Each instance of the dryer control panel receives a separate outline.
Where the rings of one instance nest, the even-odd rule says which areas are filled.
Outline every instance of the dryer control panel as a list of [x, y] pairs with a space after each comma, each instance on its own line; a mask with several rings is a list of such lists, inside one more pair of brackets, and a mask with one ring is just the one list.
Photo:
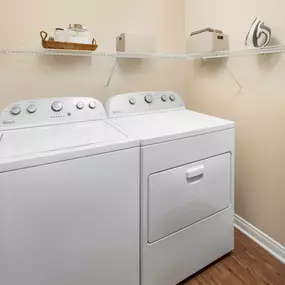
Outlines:
[[0, 118], [0, 126], [14, 126], [16, 127], [20, 125], [39, 125], [64, 123], [94, 120], [106, 118], [106, 114], [102, 103], [95, 99], [83, 97], [64, 97], [62, 98], [51, 98], [31, 100], [19, 101], [8, 106], [2, 111]]
[[106, 105], [107, 116], [111, 118], [115, 117], [119, 117], [127, 115], [144, 113], [151, 112], [155, 112], [171, 110], [176, 109], [185, 109], [185, 105], [181, 99], [176, 93], [167, 91], [152, 91], [150, 92], [143, 92], [123, 94], [115, 96], [109, 99]]

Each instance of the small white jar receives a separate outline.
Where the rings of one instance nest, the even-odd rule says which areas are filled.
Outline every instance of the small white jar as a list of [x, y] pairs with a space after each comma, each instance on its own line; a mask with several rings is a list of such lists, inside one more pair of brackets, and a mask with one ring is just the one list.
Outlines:
[[91, 38], [90, 33], [83, 25], [79, 24], [70, 24], [68, 29], [67, 32], [67, 42], [85, 44], [90, 44], [92, 43], [92, 39]]
[[66, 42], [66, 34], [63, 28], [56, 28], [54, 31], [54, 41], [62, 42]]

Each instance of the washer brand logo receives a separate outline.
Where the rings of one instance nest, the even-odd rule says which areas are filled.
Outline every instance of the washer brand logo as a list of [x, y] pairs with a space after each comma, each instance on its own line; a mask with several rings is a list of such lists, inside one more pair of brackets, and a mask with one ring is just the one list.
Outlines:
[[1, 123], [6, 124], [13, 124], [16, 122], [12, 120], [6, 120]]

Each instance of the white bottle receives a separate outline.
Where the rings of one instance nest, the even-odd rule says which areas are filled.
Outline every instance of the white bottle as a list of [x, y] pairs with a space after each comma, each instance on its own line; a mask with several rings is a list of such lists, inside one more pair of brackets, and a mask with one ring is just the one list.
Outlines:
[[54, 41], [62, 42], [66, 42], [66, 34], [63, 28], [56, 28], [54, 31]]

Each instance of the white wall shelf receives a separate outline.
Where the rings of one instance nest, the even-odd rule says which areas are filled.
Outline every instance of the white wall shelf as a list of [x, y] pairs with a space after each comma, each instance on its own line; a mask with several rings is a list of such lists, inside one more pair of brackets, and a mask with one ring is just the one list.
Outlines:
[[246, 56], [255, 55], [273, 54], [277, 53], [281, 53], [285, 52], [285, 45], [279, 45], [275, 46], [268, 46], [264, 48], [245, 49], [241, 50], [230, 50], [226, 51], [214, 52], [196, 55], [193, 57], [197, 56], [203, 59], [223, 58], [230, 57]]
[[62, 50], [48, 49], [30, 49], [20, 48], [0, 47], [0, 54], [13, 54], [32, 55], [36, 55], [59, 56], [72, 56], [95, 57], [104, 57], [121, 58], [130, 59], [128, 58], [137, 59], [157, 59], [180, 60], [187, 60], [187, 54], [174, 54], [152, 53], [133, 53], [111, 52], [101, 52], [97, 51], [93, 52], [87, 51]]
[[41, 49], [30, 49], [20, 48], [0, 47], [0, 54], [11, 54], [34, 55], [61, 56], [73, 56], [96, 57], [96, 56], [103, 57], [123, 58], [128, 59], [155, 59], [178, 60], [186, 60], [207, 59], [222, 58], [253, 55], [268, 54], [281, 53], [285, 52], [285, 45], [280, 45], [276, 46], [271, 46], [263, 48], [250, 49], [236, 50], [223, 51], [206, 53], [190, 54], [175, 54], [153, 53], [132, 53], [110, 52], [97, 52], [65, 50]]

